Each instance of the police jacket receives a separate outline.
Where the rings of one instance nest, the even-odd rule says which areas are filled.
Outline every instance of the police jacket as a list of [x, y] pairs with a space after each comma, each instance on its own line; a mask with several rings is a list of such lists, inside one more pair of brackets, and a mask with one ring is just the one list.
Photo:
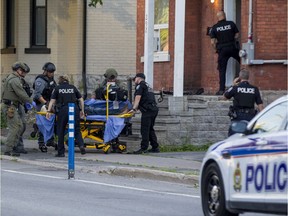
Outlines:
[[26, 83], [24, 79], [17, 74], [17, 72], [13, 72], [5, 78], [2, 88], [3, 88], [2, 96], [2, 100], [5, 101], [9, 100], [10, 101], [16, 104], [25, 104], [26, 102], [31, 103], [32, 103], [32, 99], [28, 96], [27, 92], [24, 90], [23, 86]]
[[139, 108], [141, 112], [154, 111], [158, 111], [158, 109], [157, 105], [153, 91], [145, 81], [142, 81], [136, 86], [134, 96], [141, 95], [141, 98], [139, 102]]
[[62, 83], [56, 87], [55, 88], [52, 94], [51, 99], [55, 99], [56, 101], [56, 107], [60, 108], [69, 104], [67, 103], [73, 103], [78, 104], [78, 99], [82, 98], [82, 96], [81, 94], [75, 86], [68, 83], [68, 82], [64, 82]]
[[47, 101], [49, 101], [51, 97], [53, 89], [57, 86], [56, 82], [55, 82], [54, 78], [50, 78], [48, 77], [43, 74], [37, 76], [33, 85], [34, 90], [35, 88], [33, 99], [37, 102], [39, 103], [39, 101], [38, 101], [41, 96]]
[[219, 49], [226, 46], [230, 46], [235, 44], [235, 34], [239, 32], [239, 31], [236, 25], [233, 21], [221, 20], [220, 20], [213, 26], [210, 33], [210, 37], [212, 38], [216, 38], [217, 40], [216, 48]]
[[261, 97], [260, 93], [258, 88], [252, 85], [250, 85], [248, 81], [243, 81], [238, 84], [238, 85], [230, 87], [224, 94], [224, 95], [227, 99], [234, 98], [233, 103], [233, 105], [236, 110], [239, 109], [254, 109], [255, 102], [258, 105], [263, 103]]

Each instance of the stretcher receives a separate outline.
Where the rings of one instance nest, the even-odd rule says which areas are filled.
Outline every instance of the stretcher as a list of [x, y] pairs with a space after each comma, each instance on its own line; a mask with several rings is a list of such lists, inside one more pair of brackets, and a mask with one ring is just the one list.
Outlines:
[[[127, 148], [126, 143], [119, 140], [119, 135], [121, 134], [127, 136], [132, 134], [132, 125], [129, 121], [133, 114], [128, 113], [124, 113], [126, 114], [112, 115], [107, 118], [100, 115], [88, 115], [85, 119], [81, 119], [80, 123], [80, 127], [83, 140], [86, 148], [91, 148], [102, 149], [104, 153], [114, 152], [115, 153], [120, 153], [125, 152]], [[93, 142], [86, 142], [89, 138]]]

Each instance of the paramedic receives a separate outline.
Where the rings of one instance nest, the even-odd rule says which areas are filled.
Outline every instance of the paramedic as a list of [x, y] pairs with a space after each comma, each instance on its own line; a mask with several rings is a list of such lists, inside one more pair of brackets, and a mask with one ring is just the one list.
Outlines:
[[[41, 111], [47, 111], [47, 107], [49, 103], [52, 93], [53, 90], [57, 85], [54, 79], [54, 73], [56, 69], [55, 65], [51, 62], [47, 62], [47, 64], [46, 62], [42, 68], [43, 72], [43, 73], [37, 76], [33, 85], [34, 90], [35, 88], [33, 99], [36, 103], [36, 109], [38, 112]], [[38, 134], [38, 139], [39, 149], [43, 152], [47, 152], [47, 148], [46, 145], [48, 146], [55, 146], [54, 141], [54, 136], [47, 141], [47, 142], [45, 146], [43, 134], [39, 131]]]
[[[148, 85], [145, 81], [145, 75], [142, 73], [137, 73], [133, 80], [136, 84], [134, 96], [135, 96], [133, 108], [130, 112], [134, 113], [140, 110], [142, 114], [141, 117], [141, 137], [142, 135], [141, 147], [139, 150], [132, 152], [135, 154], [140, 154], [148, 152], [153, 153], [158, 153], [160, 152], [156, 134], [154, 128], [155, 121], [158, 114], [158, 109], [157, 104], [155, 100], [155, 96], [152, 89]], [[152, 148], [148, 150], [149, 141]]]
[[59, 77], [59, 85], [53, 90], [50, 102], [48, 108], [46, 116], [49, 120], [52, 110], [52, 107], [55, 103], [55, 109], [57, 117], [57, 124], [58, 146], [58, 153], [54, 156], [59, 157], [65, 157], [65, 153], [64, 138], [66, 128], [68, 121], [68, 109], [69, 111], [68, 103], [75, 103], [75, 114], [74, 119], [75, 123], [74, 128], [75, 139], [78, 146], [82, 155], [86, 153], [84, 146], [84, 142], [81, 134], [80, 127], [80, 117], [84, 117], [84, 101], [80, 93], [77, 88], [73, 85], [69, 84], [69, 79], [68, 75], [63, 75]]

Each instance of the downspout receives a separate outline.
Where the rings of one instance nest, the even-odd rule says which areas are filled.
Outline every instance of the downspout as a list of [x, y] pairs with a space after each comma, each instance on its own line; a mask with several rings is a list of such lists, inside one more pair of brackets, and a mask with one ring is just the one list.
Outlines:
[[86, 59], [87, 61], [86, 52], [86, 47], [87, 41], [86, 37], [87, 33], [87, 0], [84, 0], [83, 3], [83, 35], [82, 56], [82, 74], [83, 86], [84, 96], [83, 94], [84, 101], [87, 97], [87, 92], [86, 75]]
[[246, 44], [242, 44], [242, 50], [240, 50], [239, 55], [242, 59], [243, 57], [243, 64], [253, 65], [272, 64], [282, 64], [287, 65], [288, 61], [287, 59], [283, 60], [268, 60], [254, 59], [254, 44], [252, 41], [253, 36], [252, 29], [252, 19], [253, 9], [252, 0], [249, 0], [249, 11], [248, 30], [248, 40]]
[[252, 0], [249, 0], [249, 13], [248, 28], [248, 43], [252, 43], [252, 14], [253, 16], [252, 7]]

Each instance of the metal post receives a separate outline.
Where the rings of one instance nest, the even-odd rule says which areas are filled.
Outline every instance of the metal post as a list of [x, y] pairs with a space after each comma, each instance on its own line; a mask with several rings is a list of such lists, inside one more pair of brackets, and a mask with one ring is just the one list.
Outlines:
[[68, 179], [73, 178], [74, 178], [75, 172], [74, 152], [74, 126], [75, 118], [74, 120], [75, 104], [73, 103], [69, 103], [68, 106], [69, 106], [68, 117]]

